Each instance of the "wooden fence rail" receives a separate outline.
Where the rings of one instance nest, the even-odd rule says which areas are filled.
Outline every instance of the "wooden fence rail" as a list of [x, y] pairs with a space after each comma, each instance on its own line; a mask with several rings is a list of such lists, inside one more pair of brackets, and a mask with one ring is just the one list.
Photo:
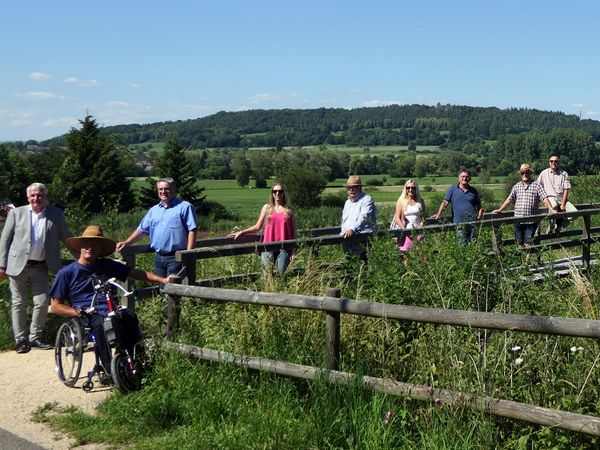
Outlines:
[[[350, 314], [362, 316], [427, 323], [580, 337], [596, 339], [600, 338], [600, 321], [557, 317], [548, 317], [417, 307], [337, 298], [340, 290], [330, 289], [327, 296], [315, 296], [254, 292], [174, 284], [169, 284], [164, 287], [169, 298], [198, 298], [206, 300], [322, 311], [326, 313], [325, 360], [326, 369], [244, 355], [236, 355], [216, 350], [169, 342], [165, 344], [198, 358], [210, 361], [228, 362], [253, 369], [270, 371], [278, 374], [305, 379], [314, 379], [320, 376], [330, 383], [347, 384], [358, 375], [339, 371], [341, 314]], [[469, 407], [475, 410], [547, 426], [555, 426], [600, 437], [600, 418], [487, 397], [480, 397], [443, 389], [436, 389], [367, 376], [359, 379], [365, 387], [394, 395], [399, 395], [419, 400], [432, 401], [436, 399], [446, 404]]]

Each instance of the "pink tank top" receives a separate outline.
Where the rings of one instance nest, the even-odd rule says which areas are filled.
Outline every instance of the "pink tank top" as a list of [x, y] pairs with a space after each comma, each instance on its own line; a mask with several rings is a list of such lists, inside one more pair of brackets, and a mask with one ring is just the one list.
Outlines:
[[277, 212], [273, 211], [270, 216], [267, 224], [264, 230], [263, 241], [265, 243], [293, 239], [292, 217], [286, 217], [285, 212]]

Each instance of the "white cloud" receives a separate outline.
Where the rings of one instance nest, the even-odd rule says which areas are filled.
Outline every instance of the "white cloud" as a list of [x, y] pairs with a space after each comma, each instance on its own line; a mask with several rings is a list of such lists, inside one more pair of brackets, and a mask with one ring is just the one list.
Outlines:
[[20, 94], [15, 95], [24, 97], [28, 99], [43, 100], [53, 99], [64, 100], [68, 98], [62, 95], [51, 92], [45, 91], [31, 91]]
[[142, 88], [142, 85], [137, 83], [131, 83], [130, 86], [131, 88], [138, 89]]
[[576, 103], [572, 105], [573, 107], [578, 108], [582, 108], [586, 105], [583, 103]]
[[280, 96], [276, 94], [268, 93], [261, 93], [247, 98], [248, 101], [252, 104], [260, 104], [274, 102], [279, 100]]
[[596, 111], [587, 111], [586, 114], [588, 116], [596, 116], [600, 114], [600, 112]]
[[109, 108], [128, 108], [132, 105], [130, 103], [123, 101], [108, 101], [104, 103], [104, 107], [105, 106]]
[[365, 107], [372, 107], [385, 106], [394, 105], [399, 104], [397, 105], [403, 104], [402, 102], [395, 100], [370, 100], [368, 101], [363, 101], [360, 105], [360, 106]]
[[36, 80], [47, 80], [52, 78], [51, 76], [45, 73], [41, 72], [31, 72], [28, 76], [29, 79]]
[[65, 118], [53, 119], [47, 119], [43, 122], [41, 126], [45, 128], [53, 128], [57, 127], [64, 128], [65, 126], [69, 127], [73, 126], [77, 126], [78, 122], [78, 119], [70, 117], [63, 117]]
[[76, 84], [81, 87], [91, 87], [99, 85], [100, 83], [99, 81], [94, 79], [86, 80], [82, 80], [77, 77], [67, 77], [62, 81], [65, 83], [72, 84]]

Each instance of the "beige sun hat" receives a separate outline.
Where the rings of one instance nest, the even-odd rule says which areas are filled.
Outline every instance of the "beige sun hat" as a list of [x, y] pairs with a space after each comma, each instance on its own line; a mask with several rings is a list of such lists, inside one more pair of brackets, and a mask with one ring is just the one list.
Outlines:
[[346, 186], [362, 186], [362, 182], [360, 177], [355, 175], [353, 176], [349, 176], [348, 180], [347, 181]]
[[519, 169], [519, 173], [525, 171], [532, 172], [532, 170], [529, 164], [525, 163], [522, 163]]
[[81, 236], [68, 238], [66, 241], [67, 246], [78, 253], [81, 249], [83, 239], [92, 239], [97, 240], [100, 244], [99, 257], [103, 257], [111, 255], [115, 251], [116, 245], [115, 241], [108, 238], [104, 237], [102, 228], [97, 225], [90, 225], [85, 230]]

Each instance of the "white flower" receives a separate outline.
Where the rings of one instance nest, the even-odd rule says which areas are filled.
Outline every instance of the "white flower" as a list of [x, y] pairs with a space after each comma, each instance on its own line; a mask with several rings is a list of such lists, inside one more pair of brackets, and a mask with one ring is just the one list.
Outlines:
[[574, 346], [570, 348], [571, 353], [574, 354], [578, 351], [584, 350], [583, 349], [583, 347], [578, 347]]
[[515, 361], [515, 365], [519, 365], [523, 362], [523, 358], [519, 357], [520, 358], [516, 358]]
[[520, 346], [515, 346], [511, 348], [511, 351], [516, 352], [521, 350], [523, 348]]

